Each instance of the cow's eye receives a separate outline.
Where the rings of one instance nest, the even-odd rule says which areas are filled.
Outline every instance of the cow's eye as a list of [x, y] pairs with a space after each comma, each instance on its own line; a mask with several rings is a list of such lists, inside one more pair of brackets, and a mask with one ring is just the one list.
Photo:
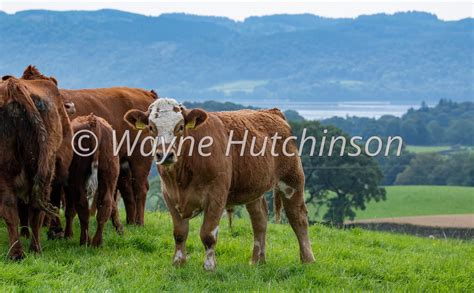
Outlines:
[[184, 130], [184, 125], [181, 124], [179, 127], [179, 130], [180, 132]]

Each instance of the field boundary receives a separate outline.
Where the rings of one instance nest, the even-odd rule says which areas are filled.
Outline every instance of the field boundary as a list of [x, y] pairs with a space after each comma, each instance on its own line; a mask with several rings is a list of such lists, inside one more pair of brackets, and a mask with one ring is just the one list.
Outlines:
[[466, 240], [474, 240], [474, 229], [470, 228], [437, 227], [432, 227], [426, 226], [401, 223], [377, 222], [379, 223], [371, 222], [365, 222], [363, 223], [352, 223], [344, 225], [344, 227], [349, 229], [356, 228], [360, 228], [368, 230], [390, 232], [394, 233], [407, 234], [423, 237], [438, 238], [452, 238]]

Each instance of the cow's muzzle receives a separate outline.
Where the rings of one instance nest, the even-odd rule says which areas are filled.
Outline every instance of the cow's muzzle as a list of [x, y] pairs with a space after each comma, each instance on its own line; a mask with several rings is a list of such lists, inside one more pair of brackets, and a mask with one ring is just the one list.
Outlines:
[[176, 162], [177, 160], [176, 152], [173, 150], [171, 150], [167, 153], [166, 153], [159, 151], [156, 152], [156, 157], [157, 165], [162, 165], [167, 166], [172, 164]]

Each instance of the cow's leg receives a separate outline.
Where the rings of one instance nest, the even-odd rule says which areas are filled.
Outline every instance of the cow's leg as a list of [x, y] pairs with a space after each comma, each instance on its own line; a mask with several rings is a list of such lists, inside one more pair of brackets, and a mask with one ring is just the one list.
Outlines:
[[206, 209], [204, 213], [204, 220], [200, 232], [200, 236], [206, 252], [204, 264], [204, 269], [210, 271], [215, 270], [216, 266], [215, 247], [217, 242], [218, 230], [219, 222], [224, 210], [224, 206], [220, 203], [215, 202], [210, 204]]
[[123, 226], [120, 220], [119, 209], [117, 203], [118, 205], [118, 193], [119, 192], [115, 191], [114, 196], [114, 198], [112, 202], [112, 208], [111, 217], [112, 223], [116, 231], [119, 235], [122, 235], [123, 233]]
[[112, 202], [113, 194], [115, 190], [115, 184], [110, 184], [109, 180], [104, 180], [104, 176], [100, 173], [99, 180], [99, 192], [97, 198], [97, 217], [96, 215], [97, 223], [97, 229], [91, 244], [95, 247], [97, 247], [101, 245], [103, 241], [103, 230], [105, 224], [111, 216], [112, 206]]
[[[49, 239], [61, 238], [64, 236], [64, 232], [61, 223], [60, 219], [57, 215], [53, 217], [47, 217], [49, 222], [49, 229], [47, 234]], [[51, 195], [50, 201], [53, 206], [58, 208], [58, 210], [59, 210], [61, 203], [61, 197], [63, 189], [63, 185], [59, 182], [55, 182], [53, 185]]]
[[65, 198], [66, 202], [65, 206], [65, 210], [66, 224], [65, 228], [64, 237], [68, 239], [73, 237], [73, 220], [76, 214], [75, 207], [75, 202], [74, 198], [80, 196], [80, 195], [77, 191], [77, 190], [70, 188], [66, 188], [65, 193], [66, 193]]
[[188, 236], [189, 228], [189, 219], [182, 219], [175, 207], [174, 203], [170, 200], [169, 195], [166, 191], [163, 190], [163, 195], [169, 211], [171, 215], [173, 223], [173, 235], [175, 243], [175, 250], [173, 258], [173, 264], [178, 266], [185, 264], [187, 259], [186, 242]]
[[131, 168], [133, 180], [132, 179], [133, 187], [133, 192], [135, 196], [136, 205], [135, 224], [140, 226], [144, 225], [144, 213], [147, 193], [149, 188], [148, 182], [148, 178], [150, 170], [152, 158], [139, 157], [134, 160], [131, 164]]
[[18, 207], [16, 199], [13, 195], [3, 195], [3, 196], [0, 208], [3, 217], [7, 226], [9, 241], [9, 248], [8, 255], [10, 259], [15, 260], [20, 260], [24, 258], [24, 254], [22, 246], [19, 238], [18, 227], [20, 220], [18, 214]]
[[90, 243], [89, 230], [89, 205], [87, 197], [85, 191], [81, 191], [79, 196], [75, 198], [75, 205], [76, 209], [80, 222], [81, 230], [80, 241], [80, 245], [87, 245]]
[[41, 253], [40, 234], [40, 230], [42, 225], [42, 221], [44, 216], [44, 212], [39, 209], [35, 208], [31, 208], [29, 212], [31, 213], [30, 224], [31, 229], [32, 233], [32, 236], [30, 240], [30, 244], [29, 251], [37, 253]]
[[246, 205], [249, 214], [251, 219], [254, 237], [254, 241], [252, 258], [251, 263], [254, 264], [261, 263], [265, 263], [265, 238], [267, 226], [268, 214], [268, 207], [266, 201], [264, 197], [254, 201]]
[[29, 227], [29, 220], [28, 205], [26, 204], [21, 200], [19, 200], [18, 203], [18, 210], [20, 222], [20, 235], [26, 238], [29, 238], [30, 234]]
[[314, 262], [315, 259], [312, 250], [308, 232], [308, 228], [307, 209], [304, 200], [304, 195], [303, 188], [294, 188], [286, 184], [284, 188], [279, 189], [280, 196], [283, 201], [283, 206], [289, 222], [297, 237], [300, 248], [300, 258], [303, 263], [307, 263]]
[[120, 192], [121, 196], [123, 199], [126, 211], [126, 224], [134, 224], [135, 219], [136, 209], [135, 197], [133, 192], [131, 171], [128, 162], [121, 163], [121, 168], [119, 178], [117, 184], [117, 188]]

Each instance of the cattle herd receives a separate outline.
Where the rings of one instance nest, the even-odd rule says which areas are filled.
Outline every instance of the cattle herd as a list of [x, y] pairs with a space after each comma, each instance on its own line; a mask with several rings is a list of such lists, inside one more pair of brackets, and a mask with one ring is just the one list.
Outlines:
[[[307, 212], [304, 200], [304, 174], [295, 141], [279, 142], [271, 148], [263, 148], [265, 140], [277, 134], [284, 139], [291, 137], [291, 129], [284, 116], [278, 109], [262, 110], [245, 110], [229, 112], [209, 112], [199, 109], [187, 109], [173, 99], [161, 98], [153, 91], [123, 87], [75, 90], [58, 89], [56, 78], [45, 76], [30, 64], [19, 79], [9, 75], [2, 77], [0, 84], [0, 213], [7, 226], [9, 241], [8, 256], [16, 261], [25, 257], [19, 236], [30, 237], [30, 251], [41, 253], [40, 230], [43, 225], [48, 227], [48, 238], [71, 238], [73, 218], [78, 214], [81, 230], [80, 245], [101, 246], [104, 224], [110, 219], [118, 233], [123, 234], [117, 203], [120, 194], [125, 206], [127, 225], [144, 225], [144, 213], [146, 197], [149, 188], [148, 177], [154, 157], [160, 174], [162, 192], [173, 222], [173, 236], [175, 241], [174, 264], [179, 266], [187, 261], [186, 244], [190, 219], [203, 212], [203, 221], [200, 231], [200, 236], [205, 249], [204, 269], [213, 271], [216, 266], [215, 248], [218, 236], [219, 222], [224, 212], [236, 205], [245, 205], [251, 220], [254, 236], [252, 263], [265, 263], [265, 237], [269, 211], [263, 193], [273, 190], [276, 218], [283, 207], [299, 244], [301, 261], [305, 263], [314, 261], [308, 230]], [[149, 146], [153, 155], [145, 155], [141, 147], [129, 151], [124, 143], [114, 152], [115, 136], [119, 138], [127, 134], [139, 143], [151, 138], [160, 140], [162, 147]], [[83, 130], [97, 137], [81, 140], [81, 147], [88, 146], [96, 151], [86, 156], [75, 153], [78, 141], [72, 138]], [[227, 141], [251, 140], [263, 150], [257, 157], [244, 151], [244, 145], [237, 143], [229, 145]], [[209, 155], [201, 155], [191, 142], [200, 140], [211, 137], [214, 143], [206, 145]], [[89, 217], [96, 214], [97, 224], [95, 236], [89, 237]], [[62, 205], [66, 220], [64, 230], [58, 213]]]

